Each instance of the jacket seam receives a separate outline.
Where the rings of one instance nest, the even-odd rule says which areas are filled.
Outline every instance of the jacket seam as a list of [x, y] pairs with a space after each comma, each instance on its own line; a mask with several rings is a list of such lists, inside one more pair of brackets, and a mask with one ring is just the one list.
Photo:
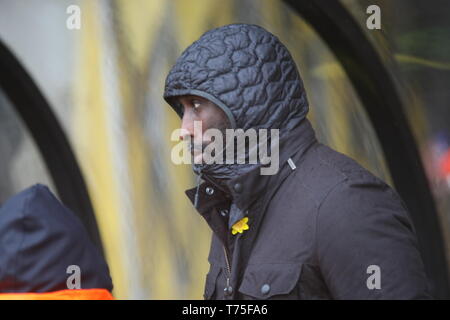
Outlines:
[[345, 183], [346, 183], [347, 179], [343, 179], [345, 180], [341, 180], [338, 182], [332, 187], [331, 187], [323, 198], [318, 205], [315, 217], [314, 240], [314, 247], [313, 252], [314, 260], [319, 267], [320, 270], [320, 267], [318, 253], [318, 241], [317, 237], [318, 233], [318, 229], [320, 210], [322, 205], [327, 199], [337, 188]]

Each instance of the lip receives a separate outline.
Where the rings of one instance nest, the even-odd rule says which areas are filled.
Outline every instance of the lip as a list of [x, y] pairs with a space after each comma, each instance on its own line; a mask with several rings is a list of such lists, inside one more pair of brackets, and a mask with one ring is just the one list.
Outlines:
[[200, 144], [193, 143], [189, 143], [189, 150], [194, 164], [202, 164], [203, 162], [203, 157], [204, 145]]
[[192, 155], [199, 154], [197, 153], [201, 153], [203, 152], [203, 148], [201, 147], [199, 147], [193, 144], [190, 144], [189, 146], [189, 150]]

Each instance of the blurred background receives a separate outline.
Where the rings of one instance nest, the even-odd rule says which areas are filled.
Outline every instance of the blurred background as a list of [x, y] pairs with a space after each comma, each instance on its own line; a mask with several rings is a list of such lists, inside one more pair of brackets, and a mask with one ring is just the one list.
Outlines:
[[[183, 191], [195, 185], [195, 178], [189, 165], [175, 166], [170, 160], [170, 150], [176, 142], [170, 142], [170, 133], [180, 125], [179, 119], [162, 98], [165, 78], [170, 68], [184, 49], [209, 29], [230, 23], [243, 22], [261, 25], [279, 37], [293, 55], [305, 83], [310, 103], [310, 118], [320, 141], [353, 158], [373, 173], [397, 189], [414, 181], [392, 179], [395, 168], [386, 161], [384, 143], [381, 122], [397, 127], [396, 120], [388, 116], [374, 121], [338, 55], [323, 38], [306, 14], [288, 3], [278, 0], [0, 0], [0, 40], [25, 70], [46, 103], [38, 103], [42, 109], [33, 109], [36, 94], [20, 90], [5, 75], [0, 89], [0, 203], [26, 187], [39, 182], [47, 185], [88, 224], [91, 234], [97, 234], [110, 268], [115, 288], [113, 294], [120, 299], [201, 299], [208, 266], [207, 257], [211, 235], [208, 226], [193, 209]], [[340, 25], [344, 28], [356, 28], [366, 37], [371, 49], [379, 58], [391, 80], [389, 84], [400, 99], [396, 112], [404, 114], [406, 126], [413, 138], [408, 144], [419, 153], [416, 159], [411, 159], [426, 175], [426, 188], [419, 186], [417, 192], [432, 195], [430, 208], [414, 216], [422, 250], [441, 297], [448, 297], [448, 265], [450, 254], [450, 1], [397, 0], [393, 1], [334, 0], [350, 17]], [[366, 8], [374, 3], [381, 8], [381, 30], [368, 30]], [[65, 157], [51, 151], [52, 143], [38, 143], [39, 132], [47, 132], [65, 146]], [[79, 6], [81, 15], [81, 29], [68, 29], [66, 23], [71, 14], [66, 11], [70, 5]], [[26, 106], [11, 98], [13, 90], [17, 96], [30, 99]], [[66, 173], [61, 168], [69, 157], [73, 162]], [[74, 176], [78, 177], [77, 184], [64, 183]], [[431, 227], [423, 227], [418, 221], [430, 222]], [[38, 120], [45, 113], [47, 121]]]

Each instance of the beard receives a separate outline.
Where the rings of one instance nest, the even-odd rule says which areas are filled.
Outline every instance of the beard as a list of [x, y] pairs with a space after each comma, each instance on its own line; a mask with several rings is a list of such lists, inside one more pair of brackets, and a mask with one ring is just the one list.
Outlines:
[[[214, 150], [214, 152], [222, 153], [225, 157], [226, 151], [225, 153], [226, 145], [226, 129], [230, 129], [230, 123], [227, 119], [226, 121], [221, 121], [214, 124], [210, 127], [220, 131], [221, 135], [217, 136], [205, 136], [203, 135], [200, 141], [196, 140], [195, 137], [189, 141], [188, 148], [189, 152], [191, 153], [191, 157], [192, 163], [199, 165], [204, 164], [203, 160], [203, 156], [206, 148], [212, 143], [216, 142], [215, 139], [222, 139], [222, 143], [223, 149], [221, 150]], [[213, 158], [216, 154], [212, 154]], [[221, 159], [224, 161], [226, 159]]]

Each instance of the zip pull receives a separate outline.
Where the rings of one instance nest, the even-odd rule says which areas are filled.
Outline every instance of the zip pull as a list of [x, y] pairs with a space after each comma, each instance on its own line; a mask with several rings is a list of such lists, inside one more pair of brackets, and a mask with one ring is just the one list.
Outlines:
[[233, 289], [231, 285], [230, 284], [230, 278], [228, 277], [226, 278], [227, 284], [225, 288], [224, 287], [224, 292], [225, 296], [231, 296], [233, 293]]

